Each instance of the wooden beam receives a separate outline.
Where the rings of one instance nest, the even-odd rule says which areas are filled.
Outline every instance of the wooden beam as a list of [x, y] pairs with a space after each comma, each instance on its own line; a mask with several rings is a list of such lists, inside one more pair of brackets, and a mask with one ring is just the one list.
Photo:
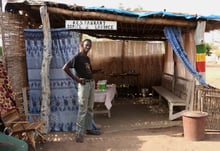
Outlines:
[[[172, 19], [162, 18], [144, 18], [130, 17], [122, 15], [117, 15], [109, 13], [86, 11], [82, 11], [68, 10], [60, 8], [54, 7], [48, 7], [48, 12], [50, 13], [61, 14], [69, 16], [73, 18], [88, 19], [96, 19], [101, 20], [99, 19], [106, 20], [112, 20], [122, 22], [138, 24], [148, 24], [168, 26], [178, 26], [182, 27], [195, 28], [196, 26], [196, 22], [189, 21], [183, 20]], [[33, 6], [32, 9], [36, 9], [38, 8]]]
[[208, 20], [206, 25], [206, 29], [205, 32], [208, 32], [212, 30], [219, 30], [220, 28], [220, 22], [216, 20], [217, 21], [212, 21], [214, 20], [210, 21], [212, 20]]
[[45, 122], [45, 123], [42, 130], [44, 133], [48, 133], [49, 131], [49, 122], [50, 106], [49, 108], [51, 94], [50, 87], [50, 78], [49, 80], [50, 75], [49, 73], [50, 69], [50, 65], [52, 57], [52, 44], [50, 28], [49, 16], [47, 12], [47, 7], [45, 6], [41, 6], [40, 8], [40, 12], [43, 26], [44, 42], [43, 57], [41, 73], [41, 83], [42, 91], [41, 110], [41, 120], [42, 118]]
[[125, 60], [124, 62], [125, 58], [125, 40], [123, 40], [122, 43], [121, 53], [121, 57], [120, 62], [121, 60], [121, 67], [122, 65], [121, 70], [122, 68], [121, 73], [123, 73], [125, 72], [124, 68], [124, 64]]
[[85, 33], [93, 37], [100, 38], [108, 38], [114, 40], [134, 40], [149, 41], [164, 41], [167, 39], [164, 37], [152, 37], [148, 36], [144, 37], [144, 36], [141, 37], [127, 36], [111, 35], [95, 34], [89, 33]]

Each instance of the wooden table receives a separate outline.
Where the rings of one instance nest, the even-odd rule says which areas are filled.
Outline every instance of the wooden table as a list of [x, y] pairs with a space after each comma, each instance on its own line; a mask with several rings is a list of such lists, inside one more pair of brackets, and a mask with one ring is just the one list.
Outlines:
[[109, 118], [111, 117], [111, 110], [110, 112], [112, 105], [112, 101], [113, 101], [115, 96], [117, 92], [116, 89], [116, 85], [114, 84], [110, 84], [108, 85], [107, 85], [105, 90], [95, 90], [95, 103], [104, 103], [106, 109], [104, 110], [95, 110], [94, 113], [107, 113]]
[[119, 98], [120, 97], [136, 96], [140, 93], [139, 82], [139, 76], [140, 74], [136, 72], [126, 72], [128, 73], [124, 73], [118, 74], [120, 73], [109, 74], [110, 77], [116, 79], [114, 80], [117, 84], [117, 89]]

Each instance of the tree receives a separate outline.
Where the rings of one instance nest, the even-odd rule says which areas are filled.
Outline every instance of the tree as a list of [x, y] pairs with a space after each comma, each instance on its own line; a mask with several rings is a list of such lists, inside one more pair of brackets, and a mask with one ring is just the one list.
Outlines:
[[144, 10], [141, 6], [138, 6], [138, 8], [130, 9], [132, 8], [124, 8], [123, 4], [121, 3], [119, 3], [119, 9], [125, 10], [128, 11], [141, 12], [145, 11]]
[[211, 49], [212, 51], [212, 47], [209, 43], [205, 43], [205, 47], [206, 55], [209, 56], [212, 54]]

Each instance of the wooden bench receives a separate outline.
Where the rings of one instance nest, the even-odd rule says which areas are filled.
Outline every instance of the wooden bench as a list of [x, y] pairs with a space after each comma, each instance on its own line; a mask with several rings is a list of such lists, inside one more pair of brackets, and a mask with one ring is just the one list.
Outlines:
[[166, 100], [168, 101], [169, 111], [169, 120], [173, 120], [179, 118], [181, 115], [183, 111], [182, 112], [174, 113], [174, 111], [173, 110], [175, 106], [181, 106], [185, 107], [186, 106], [186, 102], [185, 100], [178, 97], [168, 90], [161, 86], [154, 86], [151, 88], [159, 94], [159, 100], [163, 99], [162, 98], [162, 97]]
[[[165, 73], [164, 73], [162, 77], [161, 85], [159, 86], [152, 86], [153, 94], [154, 96], [154, 92], [158, 93], [159, 95], [159, 100], [164, 99], [168, 102], [169, 112], [169, 120], [173, 120], [178, 118], [181, 117], [183, 112], [185, 111], [187, 99], [187, 84], [188, 80], [183, 78], [181, 78], [175, 77], [177, 78], [174, 83], [174, 80], [173, 75], [172, 75]], [[174, 113], [174, 107], [183, 107], [184, 109], [182, 111]]]
[[36, 121], [30, 122], [26, 120], [26, 115], [21, 115], [16, 108], [15, 108], [3, 113], [2, 112], [1, 117], [2, 121], [5, 127], [4, 132], [9, 134], [20, 139], [22, 139], [28, 143], [33, 150], [36, 150], [36, 142], [38, 138], [39, 138], [41, 142], [45, 142], [46, 140], [46, 139], [41, 131], [41, 129], [44, 123], [43, 121]]

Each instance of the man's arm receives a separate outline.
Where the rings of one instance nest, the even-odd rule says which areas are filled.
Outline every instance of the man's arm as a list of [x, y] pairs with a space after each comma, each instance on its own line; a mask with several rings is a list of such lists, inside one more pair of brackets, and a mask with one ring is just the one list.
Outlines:
[[85, 84], [85, 83], [83, 79], [81, 79], [72, 73], [72, 70], [71, 72], [69, 65], [68, 67], [68, 63], [66, 63], [63, 67], [62, 69], [66, 72], [68, 76], [69, 76], [78, 83]]

